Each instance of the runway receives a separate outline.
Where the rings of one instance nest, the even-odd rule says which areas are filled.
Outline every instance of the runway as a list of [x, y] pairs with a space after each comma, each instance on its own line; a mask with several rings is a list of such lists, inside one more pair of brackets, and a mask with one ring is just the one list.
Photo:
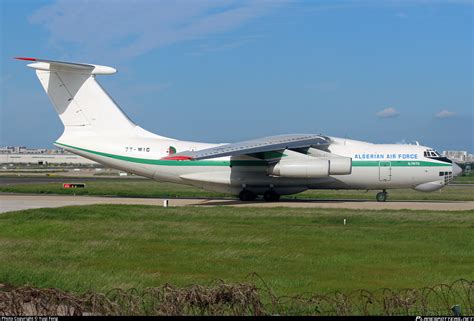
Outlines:
[[34, 177], [24, 176], [0, 176], [0, 186], [16, 185], [27, 184], [34, 184], [57, 183], [61, 184], [64, 183], [69, 183], [80, 182], [80, 183], [96, 181], [143, 181], [149, 179], [138, 177], [76, 177], [72, 176], [68, 177], [54, 177], [38, 176]]
[[[362, 200], [287, 200], [269, 203], [264, 201], [242, 202], [238, 200], [226, 199], [192, 199], [181, 198], [177, 199], [168, 199], [168, 206], [172, 207], [181, 206], [225, 206], [248, 207], [281, 207], [304, 208], [342, 208], [346, 209], [387, 210], [422, 210], [447, 211], [474, 210], [474, 201], [389, 201], [384, 203]], [[66, 195], [44, 195], [16, 194], [0, 193], [0, 213], [37, 208], [52, 208], [77, 205], [106, 204], [125, 204], [146, 205], [163, 206], [164, 199], [160, 198], [135, 198], [113, 197], [74, 196]]]

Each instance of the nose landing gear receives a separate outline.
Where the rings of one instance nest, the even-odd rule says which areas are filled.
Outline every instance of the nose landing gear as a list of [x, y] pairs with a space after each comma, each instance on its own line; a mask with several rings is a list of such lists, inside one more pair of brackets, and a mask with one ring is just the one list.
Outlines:
[[380, 202], [385, 202], [387, 200], [388, 194], [385, 189], [381, 192], [377, 193], [376, 198], [377, 201]]

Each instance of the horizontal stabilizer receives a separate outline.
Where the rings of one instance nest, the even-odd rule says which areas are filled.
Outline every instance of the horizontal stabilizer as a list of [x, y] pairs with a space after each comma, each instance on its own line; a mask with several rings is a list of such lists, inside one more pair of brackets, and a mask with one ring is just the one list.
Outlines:
[[67, 62], [50, 60], [33, 58], [23, 57], [15, 57], [15, 59], [20, 60], [29, 61], [34, 62], [27, 66], [37, 70], [50, 71], [57, 71], [72, 72], [85, 73], [95, 75], [107, 75], [116, 73], [118, 71], [116, 69], [111, 67], [99, 65]]

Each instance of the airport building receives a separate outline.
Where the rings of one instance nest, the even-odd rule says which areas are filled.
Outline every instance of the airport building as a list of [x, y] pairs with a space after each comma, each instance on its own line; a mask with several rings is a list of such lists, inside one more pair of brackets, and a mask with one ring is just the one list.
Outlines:
[[89, 165], [99, 165], [98, 163], [74, 154], [68, 152], [62, 149], [33, 149], [22, 146], [9, 146], [5, 147], [0, 147], [0, 164], [33, 164], [37, 165], [60, 164]]
[[474, 154], [470, 154], [469, 155], [467, 151], [443, 151], [442, 155], [447, 158], [451, 159], [457, 163], [462, 163], [460, 164], [469, 163], [474, 163]]

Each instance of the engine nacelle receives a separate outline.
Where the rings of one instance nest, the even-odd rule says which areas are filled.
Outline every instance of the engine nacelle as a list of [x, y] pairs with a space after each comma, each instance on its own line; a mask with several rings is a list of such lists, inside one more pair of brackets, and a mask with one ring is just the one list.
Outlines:
[[322, 178], [327, 177], [330, 175], [344, 175], [351, 174], [352, 170], [352, 158], [336, 156], [331, 158], [325, 157], [312, 157], [308, 159], [304, 159], [282, 160], [275, 164], [268, 167], [267, 171], [268, 175], [281, 176], [279, 177], [302, 178]]
[[338, 155], [325, 151], [313, 148], [308, 148], [307, 154], [314, 157], [318, 159], [328, 159], [330, 163], [330, 167], [329, 174], [332, 175], [346, 175], [351, 174], [352, 170], [352, 158]]
[[336, 157], [332, 158], [329, 158], [330, 167], [329, 172], [330, 175], [346, 175], [351, 174], [352, 170], [352, 159], [348, 157]]
[[313, 159], [315, 160], [296, 160], [288, 161], [284, 160], [279, 162], [274, 165], [270, 166], [267, 171], [269, 175], [273, 175], [282, 177], [301, 178], [320, 178], [329, 176], [329, 168], [330, 170], [329, 160]]

